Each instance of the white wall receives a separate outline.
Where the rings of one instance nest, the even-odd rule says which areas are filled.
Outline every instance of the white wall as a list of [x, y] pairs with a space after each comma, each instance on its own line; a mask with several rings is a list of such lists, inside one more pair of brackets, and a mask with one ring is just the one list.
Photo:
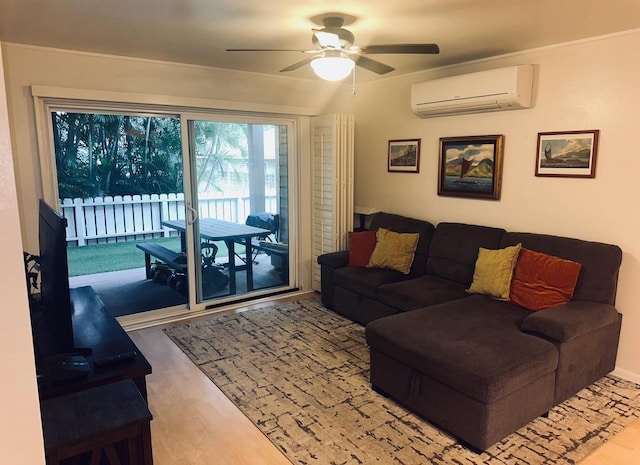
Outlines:
[[3, 323], [0, 327], [0, 365], [3, 369], [0, 384], [0, 449], [3, 463], [22, 464], [44, 464], [43, 445], [34, 362], [27, 293], [23, 264], [17, 198], [13, 173], [13, 165], [3, 71], [3, 60], [0, 56], [0, 218], [0, 254], [3, 258], [1, 270], [0, 289], [3, 297], [2, 314]]
[[[497, 59], [360, 85], [355, 100], [356, 130], [355, 203], [428, 220], [432, 222], [455, 221], [503, 227], [509, 230], [548, 233], [617, 244], [624, 252], [617, 297], [617, 307], [624, 316], [622, 334], [617, 363], [619, 374], [640, 382], [640, 314], [640, 263], [639, 216], [640, 182], [636, 174], [640, 152], [635, 146], [634, 138], [639, 128], [638, 106], [640, 102], [640, 61], [636, 58], [640, 46], [640, 31], [539, 50]], [[536, 64], [534, 109], [422, 119], [415, 116], [410, 110], [410, 87], [412, 83], [439, 77], [507, 66], [516, 64]], [[502, 198], [498, 201], [438, 197], [437, 192], [439, 137], [505, 134]], [[535, 176], [537, 132], [600, 129], [596, 179], [541, 178]], [[387, 149], [388, 139], [420, 138], [422, 142], [420, 173], [387, 173]]]

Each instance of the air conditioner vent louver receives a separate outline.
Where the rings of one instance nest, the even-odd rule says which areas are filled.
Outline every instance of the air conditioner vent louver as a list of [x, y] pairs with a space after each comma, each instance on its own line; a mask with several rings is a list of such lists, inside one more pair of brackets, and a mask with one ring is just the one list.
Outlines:
[[457, 76], [419, 83], [412, 86], [412, 92], [411, 101], [412, 109], [419, 117], [429, 117], [506, 110], [531, 107], [533, 76], [533, 65], [522, 65]]

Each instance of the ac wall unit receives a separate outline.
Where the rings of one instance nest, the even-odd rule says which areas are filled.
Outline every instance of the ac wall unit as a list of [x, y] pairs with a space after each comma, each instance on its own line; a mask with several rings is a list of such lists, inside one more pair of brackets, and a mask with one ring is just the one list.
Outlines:
[[531, 107], [532, 101], [533, 73], [534, 65], [519, 65], [509, 67], [456, 76], [413, 84], [411, 96], [411, 103], [412, 109], [419, 117], [428, 117], [518, 109]]

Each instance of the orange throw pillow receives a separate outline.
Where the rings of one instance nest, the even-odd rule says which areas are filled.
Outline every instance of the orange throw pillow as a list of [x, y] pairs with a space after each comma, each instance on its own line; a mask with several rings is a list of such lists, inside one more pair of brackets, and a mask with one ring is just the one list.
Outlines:
[[348, 232], [349, 240], [349, 260], [348, 265], [350, 266], [363, 267], [367, 265], [371, 255], [376, 245], [376, 230], [371, 231], [353, 232]]
[[566, 303], [572, 298], [582, 264], [576, 262], [522, 248], [519, 255], [513, 277], [510, 293], [510, 300], [514, 303], [527, 309], [537, 311]]

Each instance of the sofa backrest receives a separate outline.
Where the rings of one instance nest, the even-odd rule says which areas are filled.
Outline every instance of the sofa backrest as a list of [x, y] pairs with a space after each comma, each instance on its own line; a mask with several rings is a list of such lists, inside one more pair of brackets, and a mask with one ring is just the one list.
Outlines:
[[504, 247], [521, 243], [525, 248], [581, 263], [582, 266], [574, 293], [573, 300], [586, 300], [614, 305], [617, 288], [618, 273], [622, 258], [622, 251], [618, 246], [596, 242], [592, 242], [576, 239], [543, 234], [508, 232], [503, 236], [500, 247]]
[[430, 247], [426, 267], [427, 273], [468, 285], [472, 283], [475, 265], [480, 247], [491, 249], [498, 249], [505, 229], [459, 223], [440, 223], [436, 227]]
[[410, 273], [413, 276], [418, 276], [425, 273], [425, 265], [430, 243], [433, 235], [434, 225], [426, 221], [383, 212], [374, 214], [369, 227], [370, 230], [376, 230], [380, 228], [384, 228], [399, 233], [419, 233], [420, 237], [414, 255], [414, 259]]

